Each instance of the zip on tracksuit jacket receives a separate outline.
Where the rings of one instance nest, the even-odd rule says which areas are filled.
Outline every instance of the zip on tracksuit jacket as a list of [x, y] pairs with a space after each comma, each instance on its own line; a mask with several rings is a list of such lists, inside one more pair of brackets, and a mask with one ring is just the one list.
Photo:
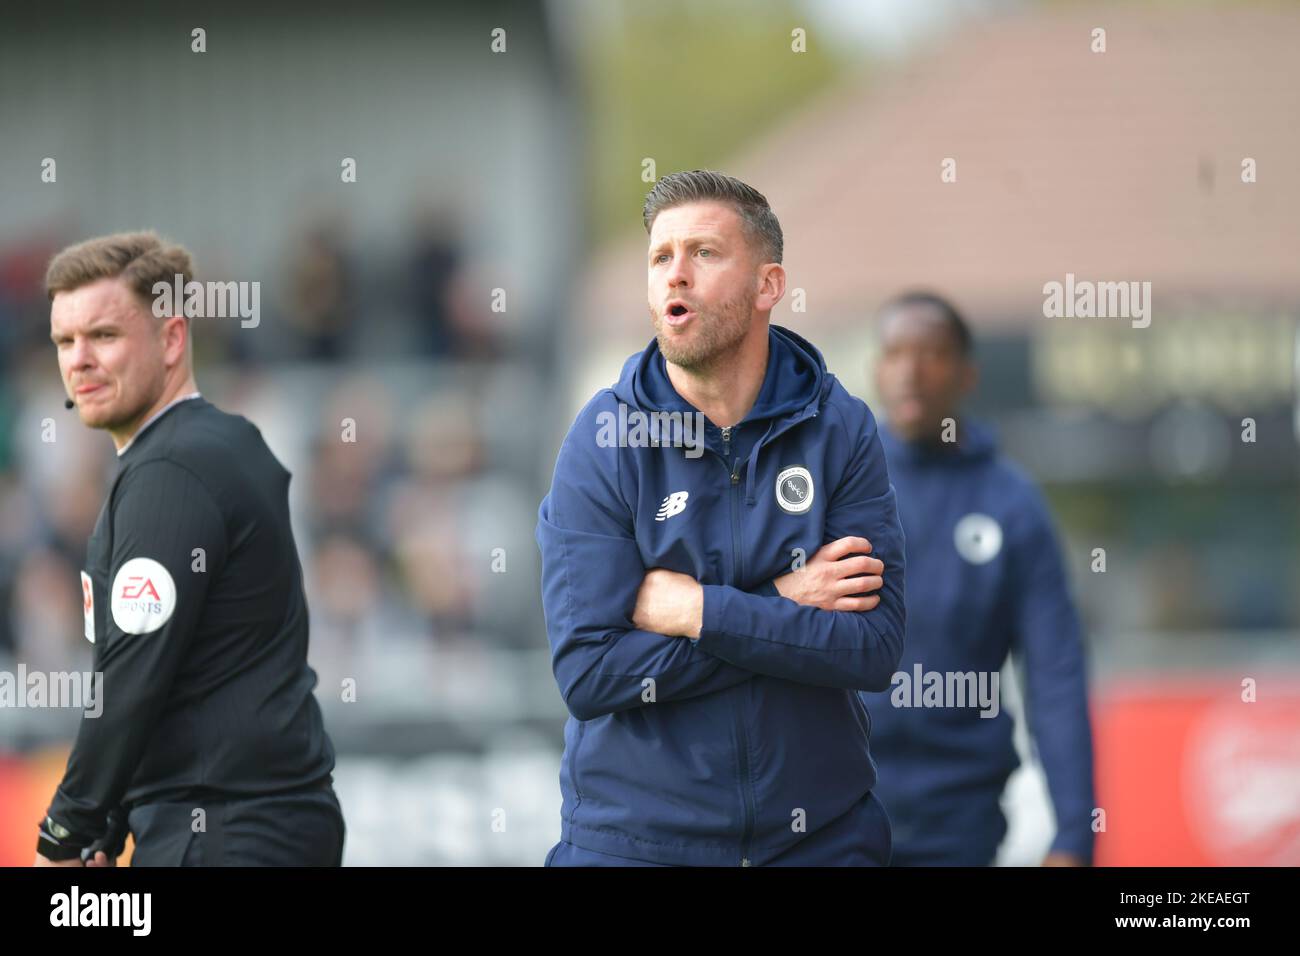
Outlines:
[[[673, 389], [656, 342], [629, 359], [617, 384], [601, 391], [580, 411], [559, 452], [551, 488], [539, 509], [537, 537], [542, 554], [542, 596], [555, 676], [569, 711], [561, 769], [562, 840], [592, 851], [660, 863], [695, 865], [762, 865], [830, 826], [869, 797], [877, 776], [868, 746], [870, 720], [857, 691], [887, 689], [902, 652], [904, 628], [904, 540], [873, 413], [830, 375], [818, 350], [794, 332], [771, 326], [767, 372], [754, 407], [742, 422], [725, 430], [705, 423], [703, 447], [619, 447], [610, 425], [653, 412], [696, 413]], [[840, 612], [802, 606], [779, 595], [772, 582], [826, 543], [847, 535], [867, 537], [886, 566], [879, 604], [869, 612]], [[686, 573], [703, 584], [703, 626], [698, 640], [636, 629], [631, 620], [641, 579], [653, 567]], [[836, 864], [848, 854], [833, 842], [806, 864]], [[884, 832], [847, 837], [861, 842], [889, 838]]]
[[1091, 739], [1087, 706], [1084, 647], [1051, 517], [1040, 492], [1020, 469], [999, 455], [991, 432], [978, 422], [963, 420], [955, 445], [937, 446], [902, 441], [883, 425], [880, 432], [898, 494], [909, 568], [907, 645], [900, 667], [901, 678], [888, 693], [862, 695], [875, 719], [872, 742], [881, 777], [876, 791], [892, 817], [895, 864], [990, 864], [1007, 827], [998, 802], [1008, 778], [1019, 762], [1013, 743], [1013, 723], [1006, 711], [990, 708], [918, 706], [917, 675], [940, 674], [997, 673], [1011, 651], [1025, 665], [1027, 718], [1042, 761], [1058, 825], [1052, 849], [1070, 852], [1090, 862], [1093, 854], [1092, 810], [1094, 806]]

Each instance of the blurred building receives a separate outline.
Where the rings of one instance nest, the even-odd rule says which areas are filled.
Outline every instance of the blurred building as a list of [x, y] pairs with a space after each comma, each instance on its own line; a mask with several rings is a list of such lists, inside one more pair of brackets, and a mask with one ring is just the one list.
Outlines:
[[[874, 64], [726, 163], [706, 163], [747, 181], [767, 196], [784, 227], [788, 289], [771, 319], [811, 338], [849, 390], [872, 402], [873, 314], [886, 299], [908, 288], [927, 287], [952, 298], [973, 320], [983, 381], [970, 410], [993, 421], [1007, 453], [1043, 481], [1054, 506], [1088, 633], [1098, 696], [1102, 790], [1144, 819], [1176, 827], [1145, 844], [1113, 841], [1106, 862], [1297, 862], [1300, 755], [1286, 746], [1249, 747], [1250, 735], [1300, 737], [1295, 716], [1300, 674], [1300, 391], [1300, 183], [1290, 171], [1300, 146], [1299, 10], [1290, 7], [1050, 6], [977, 20], [886, 72]], [[1259, 853], [1260, 835], [1209, 844], [1166, 805], [1140, 799], [1180, 800], [1182, 781], [1201, 781], [1206, 766], [1156, 760], [1165, 749], [1200, 754], [1200, 723], [1206, 681], [1220, 682], [1220, 701], [1240, 706], [1241, 680], [1265, 672], [1274, 676], [1271, 703], [1233, 721], [1229, 744], [1251, 768], [1233, 806], [1238, 821], [1258, 811], [1289, 848], [1279, 856]], [[584, 286], [569, 404], [574, 411], [654, 336], [645, 306], [644, 229], [630, 209], [626, 237], [603, 250]], [[1078, 281], [1151, 283], [1149, 318], [1047, 317], [1047, 284]], [[1132, 737], [1134, 715], [1149, 713], [1136, 688], [1163, 700], [1188, 692], [1190, 701], [1139, 750], [1109, 745]], [[1118, 723], [1105, 703], [1113, 687], [1125, 710]], [[1097, 548], [1105, 550], [1106, 572], [1092, 569]], [[1097, 27], [1105, 29], [1105, 52], [1094, 52]], [[1283, 799], [1263, 781], [1285, 779]], [[1160, 767], [1137, 779], [1127, 769]], [[1164, 684], [1185, 672], [1193, 684]]]
[[[1285, 170], [1300, 145], [1300, 128], [1284, 119], [1300, 113], [1300, 65], [1287, 53], [1300, 30], [1300, 11], [1285, 9], [1107, 9], [1106, 16], [1068, 8], [983, 21], [887, 74], [848, 82], [722, 168], [762, 190], [783, 222], [789, 287], [772, 320], [808, 334], [849, 389], [871, 400], [872, 313], [903, 288], [930, 287], [954, 299], [975, 321], [984, 380], [973, 409], [995, 419], [1008, 452], [1053, 487], [1075, 542], [1119, 549], [1110, 559], [1141, 571], [1084, 588], [1092, 623], [1099, 629], [1295, 631], [1300, 625], [1297, 479], [1300, 473], [1296, 378], [1300, 343], [1300, 183]], [[575, 409], [616, 374], [621, 359], [653, 337], [645, 306], [644, 232], [631, 214], [627, 239], [604, 251], [583, 291], [581, 350], [568, 403]], [[1148, 326], [1121, 318], [1046, 318], [1044, 286], [1068, 277], [1095, 282], [1150, 282], [1152, 309]], [[1189, 595], [1184, 585], [1205, 534], [1232, 565], [1213, 594]], [[1107, 52], [1091, 53], [1092, 29], [1104, 20]], [[955, 159], [955, 182], [941, 180], [946, 159]], [[1241, 181], [1247, 158], [1255, 162], [1256, 182]], [[1241, 441], [1246, 417], [1254, 421], [1254, 443]], [[798, 291], [807, 311], [790, 311]]]

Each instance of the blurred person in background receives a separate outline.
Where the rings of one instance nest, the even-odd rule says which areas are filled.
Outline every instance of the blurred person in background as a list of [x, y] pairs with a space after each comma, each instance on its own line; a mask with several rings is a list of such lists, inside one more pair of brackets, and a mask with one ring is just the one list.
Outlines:
[[293, 346], [305, 359], [339, 361], [346, 357], [351, 348], [350, 337], [356, 324], [357, 312], [354, 293], [354, 266], [344, 247], [345, 231], [339, 223], [326, 218], [308, 227], [292, 250], [285, 270], [288, 295], [286, 318], [294, 330]]
[[75, 660], [80, 631], [76, 615], [81, 603], [77, 566], [71, 563], [65, 555], [51, 548], [38, 548], [26, 553], [15, 574], [9, 618], [16, 640], [14, 657], [24, 662], [29, 670], [58, 671], [66, 669]]
[[189, 319], [157, 309], [155, 286], [193, 278], [189, 253], [148, 233], [127, 233], [87, 240], [55, 255], [46, 275], [51, 333], [68, 402], [86, 426], [107, 431], [117, 451], [118, 468], [88, 546], [82, 580], [85, 637], [92, 642], [98, 715], [84, 715], [63, 777], [39, 830], [36, 865], [113, 865], [129, 830], [136, 842], [132, 865], [340, 865], [345, 825], [332, 785], [334, 751], [312, 691], [317, 678], [307, 663], [308, 615], [288, 505], [289, 475], [248, 420], [222, 412], [199, 395], [193, 374]]
[[1070, 596], [1060, 549], [1045, 500], [1027, 475], [998, 454], [991, 431], [960, 411], [978, 379], [968, 324], [952, 305], [938, 296], [916, 291], [886, 303], [880, 314], [880, 347], [875, 368], [877, 392], [887, 417], [880, 432], [897, 492], [908, 566], [907, 642], [893, 690], [862, 695], [875, 721], [871, 747], [879, 768], [878, 791], [894, 824], [894, 865], [991, 865], [1008, 827], [999, 802], [1009, 776], [1018, 765], [1011, 717], [1002, 709], [971, 706], [916, 706], [914, 685], [919, 674], [995, 674], [1013, 652], [1025, 667], [1027, 719], [1041, 758], [1058, 824], [1046, 865], [1087, 865], [1093, 859], [1093, 770], [1084, 655], [1079, 618]]
[[452, 324], [450, 299], [453, 280], [461, 266], [463, 256], [460, 246], [458, 229], [450, 212], [442, 209], [426, 208], [420, 211], [408, 244], [411, 251], [407, 269], [408, 292], [411, 310], [419, 336], [418, 351], [432, 358], [454, 357], [461, 351], [455, 337], [456, 330]]

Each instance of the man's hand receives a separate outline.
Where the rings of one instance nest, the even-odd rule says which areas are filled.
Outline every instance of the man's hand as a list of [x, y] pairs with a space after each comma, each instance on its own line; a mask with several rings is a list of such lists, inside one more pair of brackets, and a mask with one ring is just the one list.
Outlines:
[[101, 850], [96, 852], [93, 858], [85, 862], [85, 867], [117, 867], [117, 857], [108, 857], [104, 851]]
[[1041, 865], [1047, 867], [1081, 867], [1086, 866], [1085, 862], [1080, 858], [1070, 853], [1060, 851], [1056, 851], [1047, 854]]
[[849, 597], [855, 594], [879, 590], [883, 585], [884, 561], [868, 555], [873, 546], [866, 538], [850, 536], [838, 539], [821, 547], [803, 568], [776, 578], [773, 583], [780, 594], [799, 604], [827, 610], [850, 611], [869, 611], [879, 604], [880, 596], [872, 593], [866, 597]]
[[37, 852], [33, 865], [35, 867], [82, 867], [83, 863], [79, 858], [75, 858], [59, 861], [52, 861]]
[[637, 596], [632, 622], [639, 629], [665, 635], [698, 638], [702, 627], [703, 593], [701, 584], [689, 575], [660, 568], [648, 570], [644, 577]]

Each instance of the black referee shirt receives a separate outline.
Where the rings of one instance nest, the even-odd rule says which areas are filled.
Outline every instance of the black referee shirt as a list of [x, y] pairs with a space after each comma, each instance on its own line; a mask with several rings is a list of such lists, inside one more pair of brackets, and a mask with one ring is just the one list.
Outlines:
[[249, 420], [222, 412], [201, 397], [178, 402], [138, 433], [119, 457], [119, 469], [88, 545], [87, 566], [82, 575], [87, 638], [94, 641], [93, 670], [102, 673], [102, 713], [96, 719], [84, 715], [65, 775], [47, 815], [70, 833], [62, 844], [84, 846], [105, 836], [110, 811], [158, 800], [267, 794], [304, 787], [330, 778], [335, 755], [312, 691], [317, 677], [308, 664], [308, 613], [288, 508], [289, 476]]

